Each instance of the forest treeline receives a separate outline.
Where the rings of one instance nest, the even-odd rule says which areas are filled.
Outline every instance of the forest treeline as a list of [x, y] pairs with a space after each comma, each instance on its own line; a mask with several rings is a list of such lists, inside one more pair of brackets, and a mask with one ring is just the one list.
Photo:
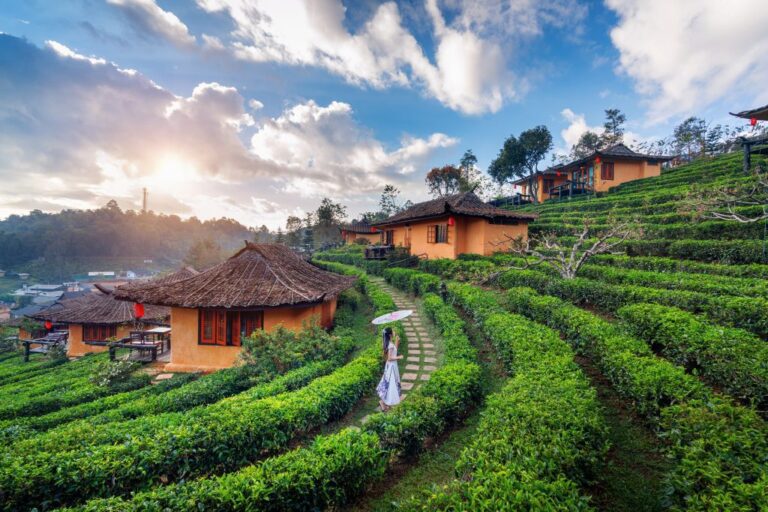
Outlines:
[[[70, 275], [89, 270], [129, 270], [128, 263], [152, 260], [154, 265], [169, 267], [182, 262], [192, 246], [200, 240], [212, 241], [224, 251], [230, 251], [242, 246], [244, 240], [254, 240], [255, 231], [229, 218], [201, 221], [197, 218], [183, 219], [175, 215], [167, 215], [151, 212], [122, 211], [113, 200], [105, 206], [94, 210], [67, 210], [57, 213], [45, 213], [37, 209], [24, 216], [12, 215], [0, 222], [0, 269], [32, 272], [38, 278], [66, 278]], [[114, 268], [99, 268], [112, 264]]]

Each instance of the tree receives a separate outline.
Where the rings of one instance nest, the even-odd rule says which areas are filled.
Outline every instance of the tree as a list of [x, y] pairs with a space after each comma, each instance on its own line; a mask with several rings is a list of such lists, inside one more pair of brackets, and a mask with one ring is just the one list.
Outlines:
[[474, 154], [471, 149], [467, 149], [461, 158], [459, 167], [460, 175], [459, 192], [473, 192], [481, 196], [485, 195], [488, 191], [490, 187], [489, 180], [481, 171], [477, 166], [477, 158]]
[[305, 216], [304, 223], [305, 224], [304, 229], [302, 243], [305, 249], [310, 250], [314, 250], [314, 218], [312, 213], [308, 212]]
[[298, 247], [301, 242], [301, 236], [302, 222], [301, 218], [292, 215], [287, 218], [286, 225], [286, 229], [287, 233], [286, 242], [288, 246], [294, 247]]
[[534, 179], [535, 174], [538, 170], [538, 164], [553, 147], [551, 134], [546, 126], [541, 125], [522, 132], [519, 137], [511, 136], [506, 140], [496, 159], [491, 162], [488, 173], [501, 185], [519, 178], [527, 179], [528, 190], [533, 202], [538, 202], [538, 180]]
[[590, 155], [601, 148], [601, 139], [599, 135], [591, 131], [585, 131], [580, 137], [578, 141], [571, 149], [571, 156], [573, 160], [584, 158]]
[[209, 239], [197, 240], [190, 248], [184, 260], [184, 263], [198, 270], [206, 269], [219, 263], [224, 259], [223, 251], [218, 244]]
[[379, 204], [380, 208], [380, 214], [385, 218], [389, 217], [406, 209], [412, 205], [412, 204], [409, 200], [404, 203], [400, 203], [399, 198], [400, 190], [389, 184], [385, 186], [385, 187], [382, 193]]
[[266, 225], [262, 225], [259, 229], [255, 234], [254, 239], [257, 243], [269, 243], [271, 240], [271, 233]]
[[605, 111], [606, 119], [604, 123], [604, 130], [600, 137], [601, 139], [601, 147], [606, 148], [623, 142], [623, 136], [624, 132], [623, 125], [626, 121], [626, 116], [618, 109], [607, 109]]
[[425, 180], [430, 194], [436, 197], [440, 197], [454, 194], [460, 191], [462, 177], [460, 169], [449, 164], [442, 167], [435, 167], [430, 170]]
[[317, 242], [323, 244], [334, 241], [341, 240], [339, 226], [346, 219], [346, 207], [339, 203], [335, 203], [328, 198], [323, 198], [315, 214], [315, 218], [317, 222], [316, 230]]
[[[539, 235], [533, 235], [524, 240], [520, 237], [514, 238], [508, 236], [504, 245], [509, 245], [508, 252], [524, 258], [522, 267], [512, 262], [501, 270], [488, 276], [487, 281], [492, 281], [499, 277], [504, 271], [511, 269], [521, 270], [546, 263], [556, 270], [563, 279], [573, 279], [581, 268], [593, 255], [608, 253], [628, 239], [640, 237], [641, 233], [635, 220], [624, 220], [618, 221], [612, 217], [608, 221], [608, 228], [601, 232], [597, 233], [592, 230], [590, 221], [585, 221], [581, 233], [573, 232], [579, 238], [570, 246], [561, 242], [560, 238], [554, 233]], [[589, 245], [591, 239], [595, 240]]]
[[673, 134], [675, 148], [677, 153], [686, 156], [689, 160], [697, 156], [703, 156], [706, 151], [706, 141], [707, 125], [705, 120], [693, 116], [686, 119], [675, 127]]
[[285, 244], [286, 240], [285, 234], [279, 226], [275, 237], [275, 243], [280, 244]]

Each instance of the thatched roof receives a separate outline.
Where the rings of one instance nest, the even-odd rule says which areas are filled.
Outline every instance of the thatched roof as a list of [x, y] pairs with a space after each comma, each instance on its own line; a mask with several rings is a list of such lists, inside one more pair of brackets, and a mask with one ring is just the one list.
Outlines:
[[[133, 322], [137, 320], [134, 315], [134, 307], [132, 303], [116, 299], [112, 293], [106, 293], [99, 291], [71, 299], [63, 300], [54, 304], [46, 309], [28, 316], [36, 320], [68, 324], [120, 324]], [[142, 321], [161, 321], [169, 316], [170, 312], [169, 308], [158, 306], [147, 306]]]
[[730, 113], [731, 115], [742, 118], [749, 119], [753, 118], [759, 120], [768, 121], [768, 105], [767, 105], [753, 109], [743, 111], [736, 113]]
[[128, 283], [119, 287], [121, 291], [134, 290], [140, 290], [145, 288], [148, 286], [161, 286], [170, 284], [199, 274], [199, 271], [190, 266], [186, 266], [174, 272], [146, 280], [139, 280]]
[[356, 278], [336, 274], [322, 270], [300, 258], [289, 248], [280, 244], [256, 244], [247, 241], [245, 247], [226, 261], [196, 275], [168, 284], [148, 284], [140, 288], [118, 287], [114, 293], [119, 299], [167, 306], [194, 308], [214, 307], [221, 308], [258, 308], [317, 303], [336, 295], [353, 284]]
[[465, 192], [415, 204], [403, 211], [375, 224], [375, 226], [384, 226], [454, 214], [495, 219], [517, 219], [525, 221], [537, 219], [537, 214], [519, 212], [502, 209], [483, 202], [478, 196], [471, 192]]

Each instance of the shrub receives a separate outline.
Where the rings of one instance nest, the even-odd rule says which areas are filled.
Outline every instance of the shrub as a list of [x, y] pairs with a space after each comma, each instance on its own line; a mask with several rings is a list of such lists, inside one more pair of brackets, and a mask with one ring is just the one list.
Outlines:
[[90, 379], [93, 384], [101, 387], [114, 388], [124, 384], [131, 379], [133, 375], [142, 365], [136, 361], [122, 360], [111, 361], [109, 360], [103, 360], [94, 368], [94, 372]]
[[620, 308], [617, 313], [635, 335], [660, 348], [663, 355], [676, 363], [701, 374], [705, 379], [739, 399], [764, 409], [768, 398], [768, 345], [754, 335], [740, 329], [719, 327], [701, 320], [694, 315], [675, 308], [650, 304], [637, 304]]

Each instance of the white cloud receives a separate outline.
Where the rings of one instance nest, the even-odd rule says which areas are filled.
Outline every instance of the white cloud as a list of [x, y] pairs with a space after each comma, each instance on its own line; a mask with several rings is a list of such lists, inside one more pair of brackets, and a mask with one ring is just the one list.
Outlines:
[[606, 0], [606, 5], [619, 15], [619, 24], [611, 32], [612, 41], [620, 53], [620, 70], [634, 80], [638, 91], [650, 100], [650, 121], [662, 121], [674, 116], [694, 114], [716, 101], [725, 98], [734, 102], [734, 109], [745, 108], [768, 100], [765, 84], [768, 80], [768, 32], [764, 29], [768, 23], [768, 10], [763, 0], [743, 0], [736, 3], [713, 0]]
[[574, 112], [569, 108], [566, 108], [561, 111], [561, 116], [570, 124], [561, 131], [561, 136], [566, 145], [565, 152], [569, 151], [572, 146], [576, 144], [581, 136], [589, 130], [599, 135], [604, 131], [603, 126], [589, 126], [586, 121], [584, 114], [578, 114]]
[[580, 23], [586, 16], [588, 9], [576, 0], [551, 0], [544, 2], [536, 0], [447, 0], [445, 3], [448, 8], [459, 10], [455, 24], [467, 30], [492, 37], [500, 33], [511, 37], [541, 35], [545, 26], [563, 27], [567, 26], [572, 30], [581, 31]]
[[404, 177], [420, 167], [435, 150], [455, 145], [458, 140], [441, 133], [436, 133], [427, 138], [404, 137], [396, 150], [390, 152], [367, 129], [356, 122], [350, 104], [335, 101], [324, 107], [312, 100], [291, 107], [279, 116], [265, 121], [251, 138], [251, 149], [258, 157], [286, 170], [275, 178], [283, 183], [283, 191], [307, 197], [317, 197], [328, 195], [339, 198], [353, 193], [368, 193], [379, 190], [387, 183], [405, 181]]
[[256, 111], [261, 110], [264, 106], [264, 105], [261, 101], [254, 99], [252, 99], [248, 101], [248, 103], [249, 107], [254, 111]]
[[[229, 46], [236, 57], [246, 60], [321, 67], [341, 76], [350, 83], [378, 88], [393, 86], [416, 87], [452, 109], [471, 115], [498, 111], [505, 102], [518, 94], [519, 80], [509, 71], [504, 50], [510, 46], [509, 35], [528, 36], [541, 34], [542, 25], [568, 22], [575, 27], [583, 15], [575, 0], [560, 0], [547, 8], [531, 0], [519, 2], [489, 2], [502, 16], [480, 17], [487, 12], [477, 8], [474, 2], [448, 2], [450, 8], [461, 12], [450, 23], [446, 22], [436, 0], [427, 0], [426, 7], [432, 23], [435, 52], [431, 60], [415, 37], [404, 25], [396, 2], [386, 2], [376, 8], [370, 18], [353, 32], [345, 26], [345, 7], [340, 0], [305, 0], [290, 2], [231, 0], [196, 0], [207, 12], [225, 12], [235, 24]], [[569, 17], [563, 15], [566, 11], [573, 14]]]
[[[187, 95], [175, 95], [136, 71], [125, 71], [97, 57], [85, 57], [59, 43], [50, 42], [42, 49], [16, 37], [0, 35], [0, 57], [7, 61], [0, 90], [0, 217], [37, 208], [49, 211], [70, 207], [84, 208], [100, 206], [115, 197], [123, 207], [138, 207], [143, 186], [150, 188], [150, 207], [159, 211], [206, 218], [227, 216], [248, 224], [278, 227], [290, 213], [302, 210], [308, 201], [295, 196], [328, 196], [365, 204], [371, 192], [388, 183], [422, 186], [422, 176], [407, 173], [424, 167], [435, 151], [455, 144], [456, 140], [439, 132], [422, 137], [406, 136], [391, 149], [355, 120], [351, 106], [337, 101], [322, 107], [310, 101], [289, 107], [281, 115], [261, 121], [258, 127], [246, 109], [246, 101], [236, 88], [214, 83], [200, 83]], [[246, 139], [244, 128], [253, 125], [253, 140]], [[250, 109], [261, 105], [251, 102]]]
[[187, 26], [172, 12], [163, 10], [154, 0], [107, 0], [108, 3], [120, 9], [134, 29], [140, 34], [169, 41], [180, 47], [190, 47], [196, 43], [196, 38], [190, 34]]

